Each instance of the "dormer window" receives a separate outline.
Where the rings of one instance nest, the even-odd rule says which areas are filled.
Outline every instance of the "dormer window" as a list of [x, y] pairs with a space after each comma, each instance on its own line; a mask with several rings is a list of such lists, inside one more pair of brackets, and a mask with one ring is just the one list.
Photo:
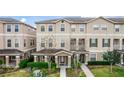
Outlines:
[[120, 30], [120, 25], [115, 25], [115, 32], [119, 32]]

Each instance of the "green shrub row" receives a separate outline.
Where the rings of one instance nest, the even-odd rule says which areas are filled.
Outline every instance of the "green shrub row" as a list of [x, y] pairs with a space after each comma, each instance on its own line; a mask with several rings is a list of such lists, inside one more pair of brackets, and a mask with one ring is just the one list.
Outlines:
[[106, 61], [88, 61], [88, 65], [110, 65], [110, 62]]

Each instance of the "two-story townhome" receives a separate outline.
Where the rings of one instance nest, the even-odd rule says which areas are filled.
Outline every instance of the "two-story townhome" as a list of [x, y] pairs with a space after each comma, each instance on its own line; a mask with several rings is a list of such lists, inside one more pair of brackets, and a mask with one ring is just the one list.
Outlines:
[[0, 18], [0, 58], [5, 61], [6, 66], [10, 65], [18, 67], [18, 65], [20, 61], [20, 59], [26, 58], [30, 57], [31, 53], [35, 51], [36, 49], [36, 28], [33, 27], [29, 25], [15, 19], [9, 18]]
[[[37, 52], [36, 52], [31, 55], [34, 55], [34, 61], [51, 61], [56, 62], [57, 66], [58, 67], [62, 65], [69, 67], [71, 66], [71, 62], [78, 61], [87, 64], [88, 61], [103, 60], [103, 56], [102, 58], [103, 53], [107, 51], [111, 51], [115, 49], [118, 50], [123, 50], [124, 48], [124, 18], [113, 18], [111, 17], [107, 18], [101, 17], [97, 17], [99, 18], [66, 18], [51, 20], [42, 21], [36, 22], [37, 30], [37, 35], [36, 33], [37, 41]], [[121, 56], [121, 63], [123, 63], [123, 53]]]

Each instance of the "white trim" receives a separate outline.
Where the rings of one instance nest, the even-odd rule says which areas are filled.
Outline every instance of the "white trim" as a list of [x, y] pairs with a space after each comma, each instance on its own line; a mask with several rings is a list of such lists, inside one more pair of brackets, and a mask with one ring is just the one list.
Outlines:
[[20, 48], [21, 51], [26, 52], [31, 50], [36, 49], [36, 47], [34, 48], [30, 48], [22, 50]]
[[[65, 33], [53, 33], [55, 37], [56, 36], [71, 36], [69, 35], [74, 36], [124, 36], [124, 34], [120, 33], [121, 34], [83, 34], [77, 33], [79, 34], [73, 33], [75, 34]], [[51, 35], [48, 33], [40, 33], [42, 34], [38, 33], [37, 32], [37, 36], [44, 36]]]
[[55, 55], [56, 55], [63, 52], [68, 54], [71, 55], [73, 54], [65, 51], [61, 51], [54, 54]]
[[[36, 37], [36, 35], [29, 35], [29, 34], [18, 34], [18, 32], [16, 34], [10, 34], [9, 32], [8, 33], [5, 33], [3, 34], [1, 33], [0, 36], [31, 36], [31, 37]], [[9, 33], [9, 34], [8, 34]]]

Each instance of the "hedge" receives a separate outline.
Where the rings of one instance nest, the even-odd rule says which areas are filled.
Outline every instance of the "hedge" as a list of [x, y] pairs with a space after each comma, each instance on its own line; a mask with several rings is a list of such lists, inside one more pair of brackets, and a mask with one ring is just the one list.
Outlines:
[[46, 62], [31, 62], [27, 64], [27, 67], [36, 68], [40, 69], [43, 68], [48, 68], [48, 63]]
[[30, 62], [26, 59], [22, 60], [21, 60], [19, 64], [19, 68], [23, 68], [27, 67], [27, 63], [28, 63]]
[[110, 65], [110, 62], [106, 61], [88, 61], [88, 65]]

